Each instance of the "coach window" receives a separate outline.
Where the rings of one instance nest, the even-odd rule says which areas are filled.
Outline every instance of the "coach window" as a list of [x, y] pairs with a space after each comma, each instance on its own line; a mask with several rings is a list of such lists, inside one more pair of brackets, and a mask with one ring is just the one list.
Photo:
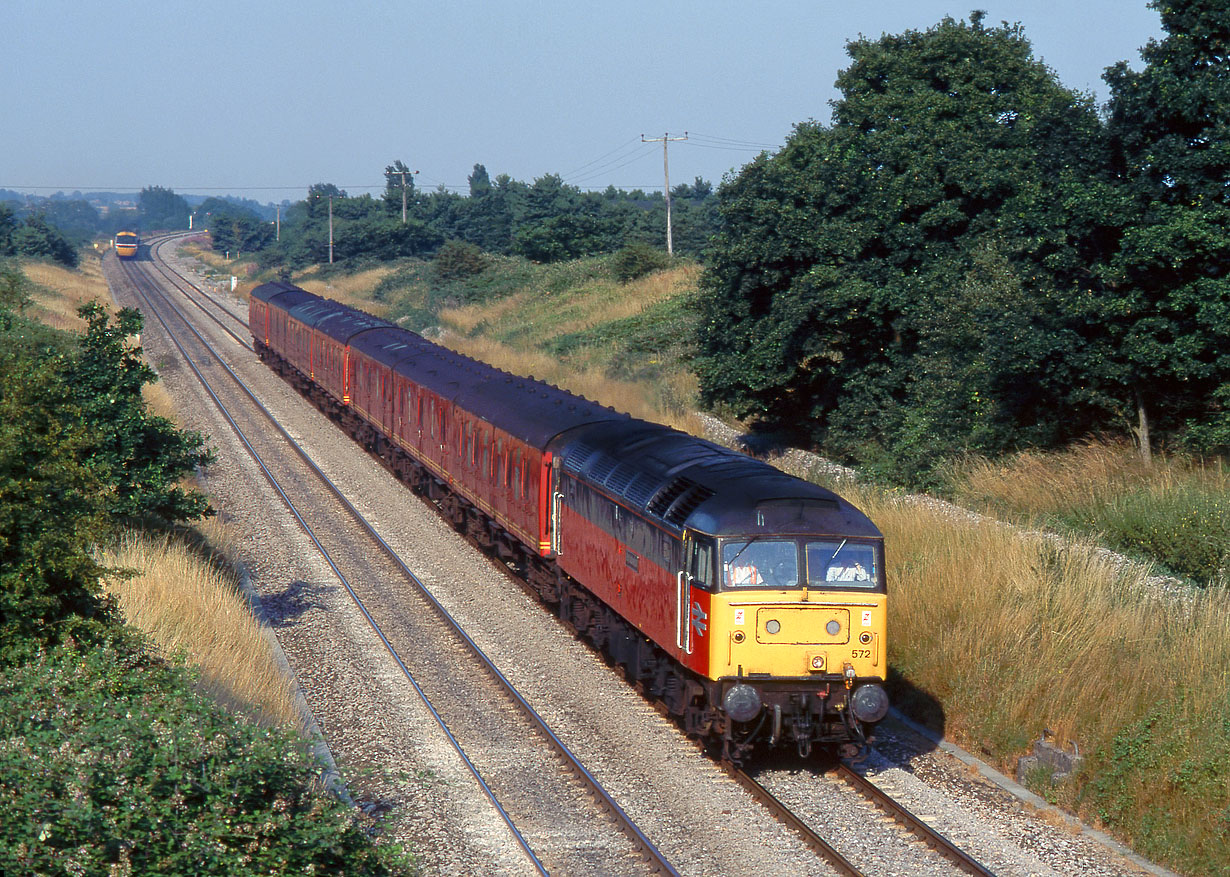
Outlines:
[[511, 476], [513, 484], [514, 494], [517, 499], [522, 498], [522, 482], [521, 478], [522, 456], [522, 451], [519, 447], [515, 449], [513, 457], [513, 463], [511, 469]]

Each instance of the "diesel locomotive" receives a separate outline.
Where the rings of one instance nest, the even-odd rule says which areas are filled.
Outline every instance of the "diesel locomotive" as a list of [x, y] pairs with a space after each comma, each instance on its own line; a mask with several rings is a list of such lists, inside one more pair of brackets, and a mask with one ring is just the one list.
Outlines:
[[136, 257], [139, 249], [139, 237], [137, 233], [133, 231], [121, 231], [116, 233], [114, 244], [117, 256], [123, 259], [131, 259]]
[[755, 747], [792, 746], [804, 757], [817, 745], [855, 752], [887, 710], [886, 593], [883, 538], [872, 522], [844, 498], [742, 454], [655, 423], [639, 420], [542, 382], [511, 375], [442, 347], [396, 325], [282, 282], [262, 284], [251, 293], [249, 319], [257, 353], [417, 492], [429, 497], [456, 528], [513, 568], [564, 622], [604, 652], [648, 696], [666, 706], [688, 732], [737, 762]]

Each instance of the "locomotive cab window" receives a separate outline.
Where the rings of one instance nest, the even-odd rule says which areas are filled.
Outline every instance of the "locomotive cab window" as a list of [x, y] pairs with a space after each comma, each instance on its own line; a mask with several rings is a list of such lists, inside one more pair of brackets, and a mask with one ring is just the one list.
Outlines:
[[764, 540], [753, 538], [724, 540], [721, 549], [723, 585], [730, 588], [753, 587], [790, 588], [798, 586], [800, 580], [798, 546], [794, 540]]
[[806, 548], [809, 586], [872, 589], [877, 588], [880, 583], [880, 570], [877, 561], [877, 553], [875, 545], [845, 540], [808, 541]]

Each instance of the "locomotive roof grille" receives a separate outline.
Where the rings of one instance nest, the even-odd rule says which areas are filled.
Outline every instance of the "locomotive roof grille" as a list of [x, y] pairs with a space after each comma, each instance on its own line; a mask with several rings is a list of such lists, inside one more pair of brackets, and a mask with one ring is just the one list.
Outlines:
[[636, 509], [645, 508], [652, 497], [655, 489], [661, 482], [657, 479], [643, 473], [635, 477], [625, 490], [625, 495], [633, 504]]
[[613, 492], [617, 494], [623, 494], [626, 489], [638, 473], [635, 469], [628, 465], [624, 464], [620, 464], [610, 473], [605, 482], [605, 486]]
[[670, 482], [654, 496], [647, 505], [647, 511], [659, 517], [664, 518], [670, 506], [689, 488], [697, 485], [686, 477], [678, 477]]
[[588, 476], [595, 482], [605, 485], [608, 478], [614, 471], [618, 465], [618, 461], [611, 457], [601, 453], [598, 460], [591, 468]]
[[715, 495], [713, 490], [702, 486], [696, 485], [674, 502], [664, 515], [665, 520], [678, 526], [682, 526], [694, 510], [704, 501]]

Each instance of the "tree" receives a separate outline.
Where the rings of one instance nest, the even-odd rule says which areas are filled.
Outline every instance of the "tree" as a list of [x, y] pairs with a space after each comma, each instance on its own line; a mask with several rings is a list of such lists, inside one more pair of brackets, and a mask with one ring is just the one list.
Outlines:
[[200, 433], [178, 430], [168, 419], [148, 413], [142, 395], [143, 386], [158, 379], [156, 373], [142, 360], [140, 347], [130, 346], [127, 339], [140, 333], [143, 318], [138, 310], [120, 309], [113, 324], [101, 304], [91, 302], [77, 311], [88, 324], [78, 352], [66, 368], [66, 379], [85, 420], [93, 429], [93, 443], [90, 449], [90, 466], [100, 479], [114, 486], [107, 507], [108, 515], [117, 522], [128, 519], [151, 518], [162, 523], [191, 520], [210, 513], [206, 498], [198, 492], [180, 487], [181, 478], [209, 464], [213, 458]]
[[14, 255], [12, 236], [17, 227], [17, 220], [12, 210], [6, 204], [0, 204], [0, 257]]
[[107, 616], [107, 608], [98, 595], [97, 581], [101, 570], [90, 552], [94, 542], [106, 529], [105, 489], [88, 461], [89, 428], [75, 416], [71, 394], [56, 372], [54, 361], [38, 361], [0, 350], [0, 663], [16, 661], [40, 645], [53, 644], [86, 621]]
[[1202, 451], [1230, 449], [1230, 264], [1225, 257], [1230, 248], [1230, 26], [1225, 0], [1154, 0], [1149, 5], [1159, 11], [1166, 37], [1143, 48], [1144, 69], [1135, 73], [1124, 62], [1108, 69], [1105, 78], [1111, 89], [1109, 128], [1121, 181], [1140, 220], [1126, 230], [1108, 276], [1107, 293], [1090, 304], [1101, 316], [1102, 348], [1125, 409], [1135, 408], [1141, 449], [1147, 457], [1152, 437], [1176, 435]]
[[1108, 217], [1096, 193], [1105, 150], [1099, 120], [1089, 98], [1066, 90], [1033, 54], [1019, 26], [985, 27], [977, 12], [968, 23], [945, 19], [929, 30], [849, 43], [852, 65], [840, 73], [832, 127], [801, 123], [777, 155], [761, 155], [719, 190], [722, 229], [709, 251], [710, 267], [703, 284], [697, 368], [705, 400], [799, 433], [854, 460], [894, 459], [919, 476], [944, 454], [971, 448], [995, 452], [1022, 441], [1022, 427], [1047, 444], [1084, 430], [1099, 417], [1098, 402], [1071, 373], [1082, 362], [1068, 302], [1092, 278], [1088, 267]]
[[14, 311], [19, 315], [23, 314], [25, 307], [33, 302], [33, 297], [30, 290], [31, 284], [25, 274], [18, 266], [5, 262], [0, 262], [0, 310], [7, 311]]
[[141, 228], [149, 231], [187, 229], [189, 215], [191, 210], [185, 199], [169, 189], [158, 186], [151, 186], [142, 189], [138, 198], [137, 214]]
[[244, 253], [256, 253], [272, 243], [275, 235], [274, 227], [245, 209], [228, 206], [210, 212], [206, 224], [209, 229], [213, 248], [220, 251], [229, 252], [233, 259]]
[[469, 191], [471, 198], [480, 197], [488, 193], [491, 189], [491, 183], [486, 169], [484, 165], [477, 163], [473, 166], [473, 171], [468, 177]]
[[22, 224], [11, 235], [11, 246], [15, 255], [37, 259], [51, 259], [65, 266], [74, 267], [78, 262], [77, 252], [69, 240], [56, 228], [48, 223], [41, 214], [29, 215]]

